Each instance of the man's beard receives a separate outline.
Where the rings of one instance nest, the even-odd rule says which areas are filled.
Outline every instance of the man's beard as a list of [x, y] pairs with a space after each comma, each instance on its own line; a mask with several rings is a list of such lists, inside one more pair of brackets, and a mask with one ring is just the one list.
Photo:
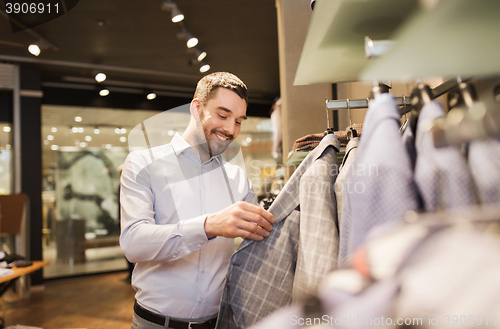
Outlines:
[[[200, 145], [203, 150], [209, 153], [210, 158], [221, 154], [224, 152], [234, 138], [234, 135], [227, 134], [220, 130], [215, 129], [209, 130], [208, 129], [205, 124], [205, 115], [203, 109], [200, 108], [199, 115], [201, 126], [203, 130], [204, 136], [204, 141], [200, 141]], [[224, 136], [228, 141], [219, 141], [215, 135], [216, 131], [220, 135]], [[216, 139], [210, 139], [210, 136], [214, 136]]]

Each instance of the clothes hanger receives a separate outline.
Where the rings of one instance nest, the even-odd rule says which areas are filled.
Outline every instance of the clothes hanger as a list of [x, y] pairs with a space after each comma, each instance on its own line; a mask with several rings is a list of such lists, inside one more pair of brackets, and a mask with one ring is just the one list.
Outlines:
[[328, 98], [325, 98], [326, 110], [327, 128], [327, 130], [325, 130], [323, 135], [325, 136], [329, 134], [333, 134], [334, 133], [334, 129], [330, 127], [329, 113], [328, 104]]
[[449, 92], [447, 102], [449, 110], [450, 109], [462, 107], [471, 108], [478, 99], [476, 91], [474, 85], [469, 82], [461, 82], [458, 86]]
[[352, 120], [350, 108], [350, 103], [348, 98], [347, 101], [347, 107], [349, 118], [349, 122], [351, 127], [350, 128], [347, 133], [347, 136], [349, 141], [356, 137], [358, 137], [357, 131], [352, 127]]
[[372, 100], [376, 98], [380, 95], [384, 93], [388, 93], [390, 88], [392, 88], [383, 83], [380, 83], [376, 81], [374, 83], [374, 87], [373, 87], [371, 92], [370, 93], [369, 100]]
[[408, 112], [406, 110], [407, 105], [406, 104], [406, 97], [407, 96], [403, 95], [403, 102], [404, 122], [401, 126], [400, 129], [400, 133], [403, 134], [408, 126], [409, 120], [408, 116]]
[[414, 134], [416, 133], [416, 129], [418, 118], [420, 112], [424, 106], [432, 101], [433, 97], [432, 92], [429, 86], [425, 84], [419, 83], [416, 88], [412, 91], [411, 98], [411, 104], [412, 108], [409, 121], [410, 120], [409, 124]]

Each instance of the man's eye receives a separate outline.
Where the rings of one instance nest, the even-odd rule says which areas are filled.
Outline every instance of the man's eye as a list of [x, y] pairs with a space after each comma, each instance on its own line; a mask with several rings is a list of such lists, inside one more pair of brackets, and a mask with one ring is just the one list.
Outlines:
[[219, 117], [223, 119], [226, 119], [228, 117], [224, 116], [223, 116], [219, 114]]
[[237, 126], [238, 125], [241, 125], [241, 122], [236, 121]]

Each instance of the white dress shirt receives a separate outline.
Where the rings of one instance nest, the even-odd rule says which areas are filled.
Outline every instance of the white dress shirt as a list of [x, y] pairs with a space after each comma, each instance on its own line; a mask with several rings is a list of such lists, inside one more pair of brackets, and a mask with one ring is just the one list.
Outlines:
[[242, 200], [256, 204], [255, 195], [242, 168], [223, 161], [220, 156], [214, 157], [202, 164], [198, 151], [192, 147], [177, 133], [169, 144], [130, 153], [124, 165], [121, 180], [121, 222], [122, 228], [120, 243], [125, 255], [129, 261], [136, 263], [131, 283], [136, 292], [136, 299], [141, 306], [153, 312], [167, 316], [190, 319], [211, 316], [217, 314], [229, 260], [234, 250], [234, 239], [219, 237], [208, 241], [204, 228], [205, 220], [208, 214], [217, 212], [238, 201]]

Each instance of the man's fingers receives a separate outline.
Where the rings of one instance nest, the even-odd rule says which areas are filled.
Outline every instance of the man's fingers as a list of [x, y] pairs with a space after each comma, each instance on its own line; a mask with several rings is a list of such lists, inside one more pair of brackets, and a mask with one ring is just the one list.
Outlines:
[[238, 236], [243, 238], [252, 240], [257, 241], [261, 241], [265, 238], [262, 236], [243, 229], [239, 229], [237, 232], [237, 234]]
[[254, 226], [256, 226], [255, 224], [267, 230], [267, 231], [271, 231], [272, 230], [272, 226], [268, 221], [258, 214], [251, 212], [243, 210], [238, 214], [238, 218], [243, 220], [247, 223], [249, 223]]
[[274, 223], [275, 219], [273, 215], [269, 212], [258, 206], [247, 202], [240, 202], [239, 205], [242, 209], [259, 215], [263, 218], [268, 222], [270, 223]]
[[264, 237], [268, 237], [270, 233], [269, 232], [269, 231], [259, 226], [246, 221], [241, 221], [238, 226], [241, 229], [252, 234], [257, 235]]

